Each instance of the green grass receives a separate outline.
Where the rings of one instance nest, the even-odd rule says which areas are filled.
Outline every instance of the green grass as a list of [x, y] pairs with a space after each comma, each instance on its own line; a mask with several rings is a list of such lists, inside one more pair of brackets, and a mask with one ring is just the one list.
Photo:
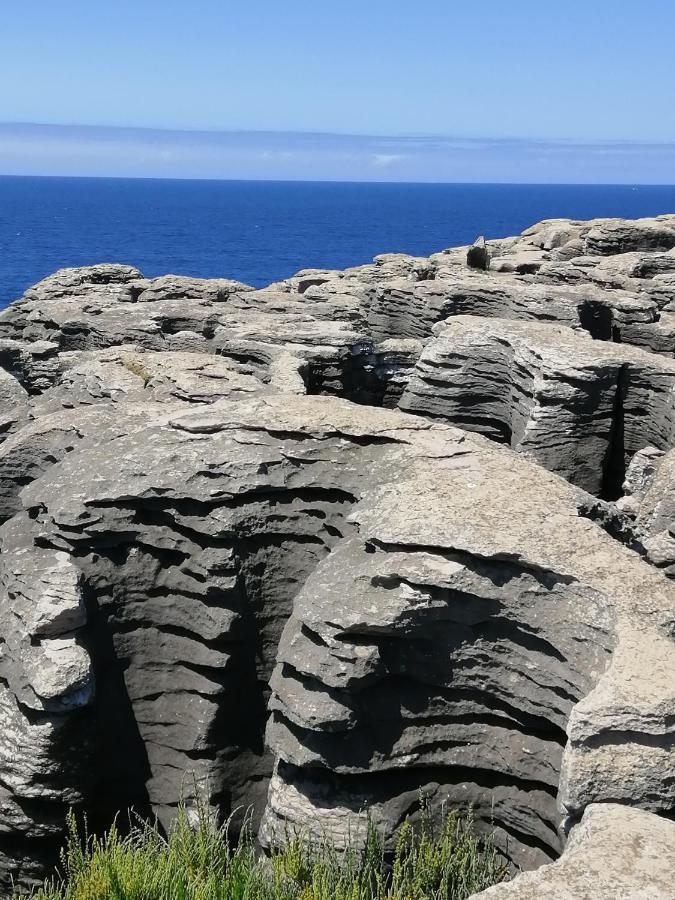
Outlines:
[[184, 807], [166, 837], [150, 825], [137, 825], [124, 837], [115, 826], [102, 838], [82, 834], [72, 814], [69, 821], [69, 837], [62, 855], [61, 876], [33, 894], [34, 900], [458, 900], [505, 879], [506, 873], [490, 840], [479, 845], [470, 815], [462, 821], [455, 812], [448, 814], [437, 828], [427, 811], [414, 829], [408, 821], [400, 828], [394, 853], [385, 854], [380, 834], [370, 825], [365, 850], [337, 853], [327, 841], [312, 843], [301, 835], [292, 835], [268, 859], [257, 852], [250, 828], [245, 828], [239, 840], [231, 843], [227, 826], [219, 826], [205, 805], [199, 805], [196, 823], [192, 824]]

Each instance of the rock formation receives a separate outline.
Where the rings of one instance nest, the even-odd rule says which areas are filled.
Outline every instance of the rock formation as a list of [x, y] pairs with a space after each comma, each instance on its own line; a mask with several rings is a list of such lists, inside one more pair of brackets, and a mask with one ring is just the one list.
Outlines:
[[226, 279], [146, 278], [134, 267], [110, 264], [57, 272], [0, 314], [0, 876], [27, 885], [43, 874], [62, 843], [67, 808], [85, 810], [96, 829], [129, 807], [169, 823], [180, 800], [200, 789], [223, 815], [251, 805], [265, 846], [296, 825], [330, 835], [338, 845], [363, 839], [366, 809], [390, 840], [425, 795], [436, 805], [474, 806], [478, 828], [494, 832], [499, 849], [515, 869], [534, 870], [486, 893], [486, 897], [598, 896], [668, 897], [672, 887], [675, 796], [675, 215], [646, 220], [547, 221], [513, 237], [418, 257], [390, 253], [346, 271], [308, 270], [259, 291]]
[[629, 345], [593, 340], [588, 334], [559, 325], [457, 315], [434, 326], [432, 339], [426, 344], [399, 403], [401, 409], [444, 420], [508, 444], [591, 493], [615, 498], [621, 491], [622, 477], [631, 458], [648, 443], [663, 451], [675, 443], [675, 361]]

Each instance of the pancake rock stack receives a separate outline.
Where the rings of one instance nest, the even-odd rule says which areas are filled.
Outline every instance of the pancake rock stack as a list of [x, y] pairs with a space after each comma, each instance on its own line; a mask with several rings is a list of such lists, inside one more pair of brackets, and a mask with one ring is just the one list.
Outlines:
[[104, 828], [127, 807], [169, 824], [181, 799], [202, 792], [223, 815], [252, 806], [262, 845], [272, 845], [295, 826], [328, 835], [339, 847], [363, 840], [367, 814], [393, 842], [397, 827], [427, 796], [434, 808], [473, 806], [478, 827], [494, 833], [499, 850], [521, 875], [484, 893], [486, 898], [672, 897], [675, 872], [675, 215], [650, 220], [545, 221], [514, 237], [443, 251], [425, 259], [390, 253], [346, 271], [308, 270], [259, 291], [227, 279], [147, 278], [131, 266], [108, 264], [56, 272], [0, 314], [0, 886], [33, 883], [55, 861], [70, 806], [87, 812], [92, 828]]

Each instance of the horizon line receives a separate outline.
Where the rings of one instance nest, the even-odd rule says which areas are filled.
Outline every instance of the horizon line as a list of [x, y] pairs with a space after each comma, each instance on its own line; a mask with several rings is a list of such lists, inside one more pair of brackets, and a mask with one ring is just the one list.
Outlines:
[[675, 183], [647, 182], [561, 182], [511, 181], [412, 181], [349, 179], [321, 179], [237, 178], [227, 178], [171, 176], [119, 175], [69, 175], [47, 174], [24, 174], [6, 173], [0, 171], [0, 179], [38, 179], [98, 181], [120, 181], [197, 182], [256, 184], [327, 184], [368, 185], [382, 187], [394, 186], [459, 187], [537, 187], [586, 188], [590, 187], [638, 189], [642, 187], [649, 188], [675, 188]]

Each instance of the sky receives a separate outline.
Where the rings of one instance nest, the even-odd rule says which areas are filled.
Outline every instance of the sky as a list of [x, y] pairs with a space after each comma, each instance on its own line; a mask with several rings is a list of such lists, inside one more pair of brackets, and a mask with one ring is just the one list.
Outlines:
[[77, 0], [0, 0], [0, 173], [373, 180], [675, 183], [675, 4], [670, 0], [552, 3], [528, 0], [470, 2], [449, 0], [191, 0], [118, 0], [108, 3]]

